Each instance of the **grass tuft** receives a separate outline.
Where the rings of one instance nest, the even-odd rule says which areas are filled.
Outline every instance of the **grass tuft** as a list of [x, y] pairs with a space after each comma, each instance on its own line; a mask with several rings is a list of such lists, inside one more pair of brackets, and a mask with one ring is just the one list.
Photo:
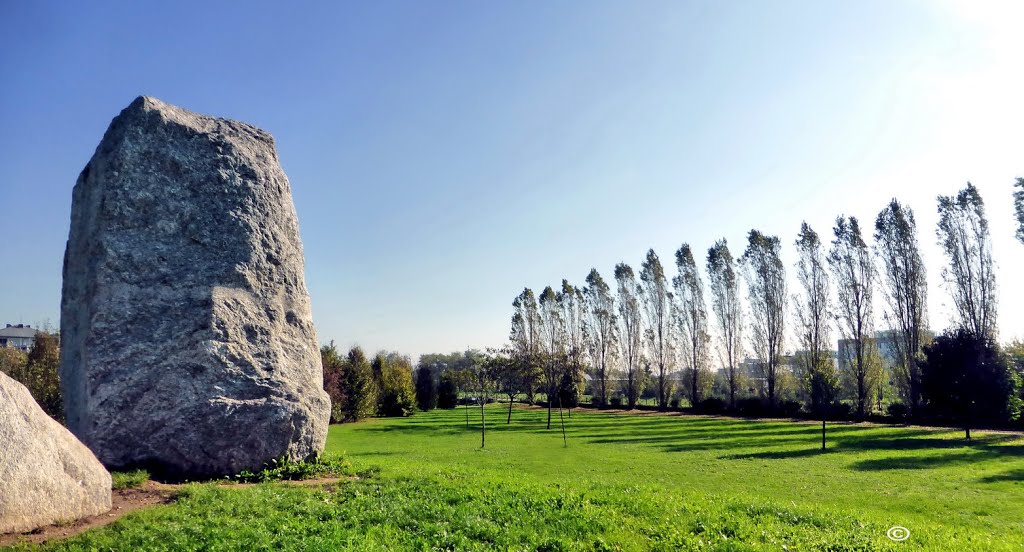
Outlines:
[[329, 477], [355, 476], [356, 471], [348, 460], [339, 455], [325, 455], [310, 461], [293, 461], [286, 459], [279, 459], [271, 461], [268, 465], [258, 472], [246, 470], [228, 479], [234, 482], [245, 483], [262, 483], [276, 481], [292, 481], [305, 480]]
[[139, 487], [151, 478], [148, 471], [141, 469], [123, 472], [111, 472], [113, 490], [119, 490], [135, 488]]

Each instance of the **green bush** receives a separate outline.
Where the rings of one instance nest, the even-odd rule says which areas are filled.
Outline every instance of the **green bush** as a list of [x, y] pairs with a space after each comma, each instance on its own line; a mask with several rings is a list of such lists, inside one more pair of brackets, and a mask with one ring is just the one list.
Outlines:
[[294, 480], [305, 480], [326, 477], [354, 476], [355, 471], [351, 463], [345, 458], [338, 456], [322, 456], [310, 461], [292, 461], [284, 458], [271, 461], [261, 470], [257, 472], [246, 470], [228, 479], [242, 483], [260, 483], [273, 481]]

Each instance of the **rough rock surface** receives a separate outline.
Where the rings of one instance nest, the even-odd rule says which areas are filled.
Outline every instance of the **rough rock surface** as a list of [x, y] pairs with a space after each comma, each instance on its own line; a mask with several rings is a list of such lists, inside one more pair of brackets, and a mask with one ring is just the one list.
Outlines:
[[331, 403], [322, 386], [322, 368], [304, 277], [304, 259], [289, 183], [280, 166], [272, 136], [248, 124], [200, 115], [147, 97], [139, 97], [114, 119], [74, 187], [70, 234], [65, 255], [61, 320], [62, 350], [61, 375], [68, 426], [109, 468], [146, 467], [165, 477], [211, 477], [257, 468], [276, 458], [305, 459], [320, 453], [325, 443]]
[[0, 533], [24, 532], [60, 521], [68, 521], [106, 512], [111, 508], [111, 476], [88, 448], [42, 410], [25, 387], [4, 374], [0, 372]]

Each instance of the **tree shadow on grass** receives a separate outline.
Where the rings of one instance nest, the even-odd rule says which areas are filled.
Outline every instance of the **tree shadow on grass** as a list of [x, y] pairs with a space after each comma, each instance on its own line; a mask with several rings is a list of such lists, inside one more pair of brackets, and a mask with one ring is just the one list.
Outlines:
[[991, 483], [1007, 481], [1024, 482], [1024, 468], [1011, 470], [1000, 474], [987, 476], [979, 479], [979, 482], [986, 483]]
[[[1024, 446], [1011, 446], [988, 443], [969, 443], [959, 442], [961, 452], [944, 452], [940, 454], [909, 456], [898, 456], [883, 458], [863, 460], [850, 464], [851, 468], [862, 471], [903, 470], [910, 470], [931, 469], [960, 464], [968, 464], [998, 459], [1007, 460], [1019, 460], [1024, 458]], [[1007, 473], [1021, 475], [1024, 470], [1016, 470]]]
[[773, 460], [813, 457], [838, 452], [834, 449], [830, 449], [810, 448], [808, 449], [803, 449], [783, 451], [771, 451], [742, 454], [735, 454], [720, 456], [719, 459], [726, 460], [766, 459]]

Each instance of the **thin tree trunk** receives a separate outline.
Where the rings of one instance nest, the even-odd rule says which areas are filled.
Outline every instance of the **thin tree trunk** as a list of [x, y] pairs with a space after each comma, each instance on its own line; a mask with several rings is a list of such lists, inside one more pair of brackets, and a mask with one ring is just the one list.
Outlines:
[[514, 399], [514, 398], [510, 396], [509, 401], [509, 406], [507, 424], [510, 424], [511, 420], [512, 410]]
[[559, 410], [562, 430], [563, 436], [563, 442], [565, 447], [567, 447], [567, 442], [565, 430], [564, 419], [562, 416], [562, 404], [559, 396]]
[[485, 444], [485, 405], [486, 401], [481, 399], [481, 448], [484, 448]]
[[552, 405], [550, 387], [549, 388], [547, 398], [547, 428], [549, 431], [551, 427], [552, 411]]
[[824, 416], [823, 415], [822, 422], [822, 451], [826, 450], [826, 421]]

